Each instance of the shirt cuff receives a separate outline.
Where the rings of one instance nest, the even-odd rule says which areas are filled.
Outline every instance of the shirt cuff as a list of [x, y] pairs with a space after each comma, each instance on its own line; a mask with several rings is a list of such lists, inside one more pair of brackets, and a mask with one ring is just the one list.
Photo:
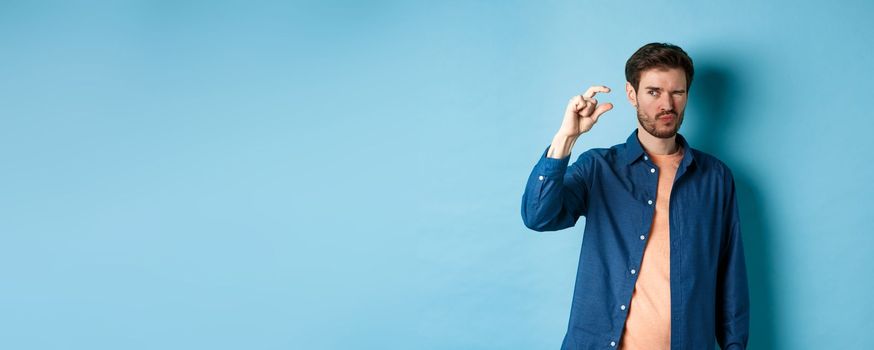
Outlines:
[[542, 155], [537, 165], [538, 173], [543, 176], [550, 177], [563, 176], [567, 169], [570, 159], [570, 154], [560, 159], [550, 158], [546, 156], [550, 147], [551, 146], [547, 146]]

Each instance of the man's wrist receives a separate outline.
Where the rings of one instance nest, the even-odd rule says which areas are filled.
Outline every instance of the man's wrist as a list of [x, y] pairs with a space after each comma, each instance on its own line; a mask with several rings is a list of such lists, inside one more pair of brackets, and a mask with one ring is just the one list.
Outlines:
[[569, 156], [574, 145], [579, 136], [580, 135], [568, 135], [556, 134], [554, 137], [549, 150], [547, 153], [547, 158], [562, 159]]

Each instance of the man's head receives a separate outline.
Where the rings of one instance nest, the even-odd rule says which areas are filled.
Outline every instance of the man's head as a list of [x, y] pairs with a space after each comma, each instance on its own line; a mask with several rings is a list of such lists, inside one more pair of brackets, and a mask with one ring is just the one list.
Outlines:
[[652, 135], [659, 138], [671, 138], [676, 134], [682, 123], [688, 95], [694, 72], [692, 60], [680, 47], [665, 43], [650, 43], [637, 50], [627, 61], [625, 70], [626, 78], [626, 92], [630, 103], [636, 108], [639, 122], [642, 128]]

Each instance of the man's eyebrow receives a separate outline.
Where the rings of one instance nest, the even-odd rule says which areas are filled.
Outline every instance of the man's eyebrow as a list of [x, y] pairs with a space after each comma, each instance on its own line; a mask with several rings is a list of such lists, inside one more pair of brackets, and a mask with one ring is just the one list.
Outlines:
[[[659, 87], [648, 86], [644, 89], [659, 91], [662, 91], [663, 89]], [[676, 93], [685, 93], [686, 90], [684, 89], [680, 89], [678, 90], [674, 90], [671, 92]]]

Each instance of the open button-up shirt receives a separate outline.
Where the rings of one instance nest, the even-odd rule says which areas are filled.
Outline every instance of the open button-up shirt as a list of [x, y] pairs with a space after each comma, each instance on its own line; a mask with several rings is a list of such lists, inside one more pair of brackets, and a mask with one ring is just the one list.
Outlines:
[[[561, 159], [547, 158], [548, 145], [530, 175], [522, 198], [521, 213], [525, 226], [536, 231], [555, 231], [574, 226], [581, 215], [586, 218], [585, 227], [568, 328], [560, 349], [618, 349], [628, 310], [621, 306], [629, 305], [638, 275], [632, 272], [640, 266], [654, 215], [658, 173], [639, 141], [636, 129], [624, 143], [607, 148], [597, 148], [586, 151], [568, 168], [570, 156]], [[675, 177], [669, 203], [670, 241], [671, 349], [714, 349], [714, 339], [722, 349], [745, 349], [748, 341], [749, 325], [749, 298], [745, 262], [733, 176], [729, 168], [715, 157], [690, 147], [682, 135], [677, 134], [676, 141], [686, 150]]]

